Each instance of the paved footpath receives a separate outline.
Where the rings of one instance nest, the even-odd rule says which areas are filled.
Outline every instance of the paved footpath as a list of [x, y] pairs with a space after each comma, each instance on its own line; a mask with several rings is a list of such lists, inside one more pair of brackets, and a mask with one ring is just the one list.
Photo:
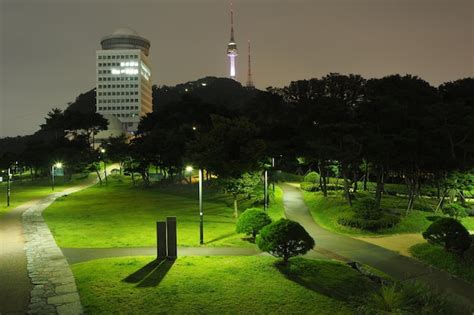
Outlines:
[[19, 206], [3, 215], [0, 220], [0, 314], [24, 314], [28, 308], [30, 292], [33, 287], [27, 273], [27, 261], [26, 254], [23, 247], [25, 243], [22, 226], [22, 213], [37, 201], [33, 201]]
[[6, 213], [0, 217], [0, 314], [50, 313], [71, 314], [80, 314], [82, 310], [74, 279], [68, 264], [61, 251], [57, 246], [48, 228], [41, 215], [43, 210], [51, 204], [58, 197], [84, 189], [95, 183], [94, 179], [82, 185], [67, 189], [59, 193], [54, 193], [42, 199], [33, 200], [21, 205]]
[[[157, 256], [157, 250], [156, 245], [152, 247], [141, 247], [119, 248], [61, 248], [62, 251], [70, 264], [78, 263], [96, 259], [116, 257], [139, 256]], [[178, 247], [178, 255], [180, 256], [244, 256], [265, 255], [267, 254], [261, 252], [255, 247], [238, 248], [232, 247]]]
[[303, 225], [315, 240], [317, 248], [321, 251], [345, 261], [355, 261], [366, 264], [380, 270], [398, 280], [416, 280], [424, 283], [443, 291], [454, 295], [474, 310], [474, 286], [448, 273], [421, 263], [411, 258], [403, 256], [397, 253], [369, 243], [354, 239], [350, 237], [334, 233], [324, 229], [315, 222], [308, 208], [304, 202], [301, 191], [297, 188], [288, 184], [282, 184], [285, 212], [287, 218], [298, 222]]
[[85, 187], [75, 187], [62, 192], [53, 194], [41, 200], [30, 207], [23, 213], [23, 227], [26, 242], [25, 247], [28, 264], [27, 265], [28, 274], [33, 285], [30, 296], [30, 303], [28, 307], [28, 313], [37, 314], [82, 314], [82, 308], [74, 277], [72, 272], [66, 259], [56, 243], [47, 225], [42, 216], [42, 212], [59, 197], [76, 192]]

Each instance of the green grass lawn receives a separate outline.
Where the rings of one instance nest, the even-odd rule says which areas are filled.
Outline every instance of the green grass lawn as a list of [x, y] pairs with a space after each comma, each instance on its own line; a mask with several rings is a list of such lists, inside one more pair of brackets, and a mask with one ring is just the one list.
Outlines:
[[[26, 202], [45, 197], [52, 193], [51, 183], [49, 178], [39, 179], [32, 181], [26, 178], [20, 181], [13, 181], [11, 184], [11, 194], [10, 207], [6, 207], [6, 191], [7, 187], [5, 182], [0, 184], [0, 216], [10, 210]], [[63, 177], [56, 178], [55, 188], [55, 192], [59, 192], [65, 189], [85, 182], [89, 177], [92, 178], [92, 175], [80, 174], [76, 174], [69, 180]]]
[[[156, 245], [156, 221], [163, 220], [168, 216], [176, 216], [178, 229], [178, 246], [199, 246], [199, 228], [198, 189], [197, 185], [182, 184], [178, 185], [144, 187], [140, 185], [132, 186], [128, 179], [121, 177], [111, 178], [108, 185], [96, 185], [77, 193], [59, 199], [44, 211], [44, 216], [60, 247], [87, 247], [91, 248], [110, 247], [129, 247], [152, 246]], [[205, 185], [203, 192], [204, 236], [206, 246], [255, 246], [242, 239], [243, 235], [236, 234], [235, 229], [236, 220], [233, 216], [232, 200], [219, 189]], [[281, 191], [278, 187], [269, 214], [275, 219], [283, 215], [282, 196]], [[241, 211], [251, 206], [251, 201], [245, 200], [238, 203]]]
[[89, 314], [116, 313], [126, 314], [187, 313], [218, 314], [257, 314], [262, 313], [297, 314], [354, 314], [353, 305], [347, 302], [357, 300], [376, 289], [376, 285], [358, 272], [338, 262], [297, 258], [290, 260], [290, 267], [284, 268], [275, 264], [276, 259], [272, 257], [215, 257], [180, 257], [173, 263], [164, 261], [160, 266], [155, 263], [151, 257], [130, 257], [95, 260], [78, 264], [72, 266], [85, 312]]
[[[423, 198], [422, 200], [419, 199], [415, 202], [414, 209], [408, 216], [403, 218], [401, 222], [393, 228], [374, 232], [365, 231], [340, 225], [337, 221], [339, 217], [352, 211], [342, 196], [342, 192], [329, 192], [328, 197], [324, 197], [321, 192], [309, 192], [303, 191], [304, 199], [312, 214], [316, 222], [326, 229], [340, 233], [351, 235], [375, 235], [388, 234], [411, 233], [419, 233], [425, 231], [428, 226], [433, 222], [434, 214], [432, 211], [435, 200]], [[382, 208], [394, 210], [404, 213], [406, 205], [406, 198], [388, 195], [384, 195], [382, 199]], [[469, 217], [461, 220], [467, 229], [474, 230], [474, 217]]]
[[426, 243], [414, 245], [410, 249], [410, 251], [414, 257], [426, 263], [447, 271], [469, 282], [474, 284], [474, 245], [465, 253], [463, 259], [457, 256], [444, 250], [443, 247]]

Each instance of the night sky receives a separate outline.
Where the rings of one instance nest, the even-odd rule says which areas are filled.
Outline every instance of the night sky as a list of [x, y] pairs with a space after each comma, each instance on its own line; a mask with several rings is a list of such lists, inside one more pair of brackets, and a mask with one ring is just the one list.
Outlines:
[[[120, 27], [130, 27], [151, 41], [151, 57], [154, 85], [172, 85], [208, 76], [227, 76], [226, 46], [229, 40], [229, 1], [139, 1], [89, 1], [0, 0], [0, 54], [0, 137], [28, 134], [37, 130], [46, 113], [53, 107], [65, 108], [79, 93], [87, 91], [95, 86], [95, 50], [100, 48], [100, 39]], [[398, 73], [418, 75], [436, 86], [442, 82], [474, 75], [474, 38], [474, 0], [364, 0], [276, 1], [234, 1], [235, 21], [235, 35], [240, 54], [237, 60], [237, 76], [240, 82], [245, 83], [246, 77], [247, 39], [252, 40], [253, 78], [257, 88], [287, 85], [291, 80], [320, 77], [330, 72], [356, 73], [368, 78]]]

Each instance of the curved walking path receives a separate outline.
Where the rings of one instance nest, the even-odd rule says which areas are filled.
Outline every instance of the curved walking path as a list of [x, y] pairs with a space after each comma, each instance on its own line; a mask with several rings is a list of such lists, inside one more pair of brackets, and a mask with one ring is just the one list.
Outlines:
[[25, 247], [28, 264], [27, 265], [28, 274], [33, 285], [30, 295], [30, 302], [28, 308], [28, 313], [37, 314], [82, 314], [82, 308], [73, 273], [72, 272], [66, 259], [56, 243], [47, 225], [42, 216], [42, 212], [58, 198], [65, 195], [79, 191], [87, 187], [87, 185], [67, 189], [62, 192], [53, 194], [37, 202], [24, 211], [23, 216], [23, 228], [26, 242]]
[[[157, 250], [156, 245], [152, 247], [141, 247], [119, 248], [61, 248], [68, 262], [72, 264], [83, 262], [96, 259], [116, 257], [139, 256], [157, 256]], [[267, 254], [260, 251], [255, 247], [235, 248], [237, 247], [178, 247], [178, 256], [244, 256], [265, 255]]]
[[27, 260], [24, 245], [25, 241], [22, 226], [22, 213], [38, 200], [34, 200], [17, 207], [10, 211], [4, 214], [0, 218], [0, 314], [23, 314], [27, 311], [29, 303], [30, 293], [32, 285], [27, 272]]
[[346, 236], [334, 233], [324, 229], [315, 222], [308, 208], [304, 202], [301, 191], [297, 188], [288, 184], [282, 184], [283, 196], [286, 218], [299, 222], [310, 234], [315, 239], [316, 247], [343, 260], [350, 261], [355, 261], [369, 265], [391, 276], [395, 279], [403, 281], [413, 279], [424, 283], [436, 288], [441, 291], [453, 294], [467, 305], [474, 309], [474, 286], [458, 278], [454, 277], [448, 273], [426, 265], [413, 259], [372, 244]]
[[93, 179], [87, 181], [83, 184], [50, 195], [44, 198], [32, 200], [21, 205], [4, 214], [0, 218], [0, 314], [46, 313], [51, 314], [57, 313], [62, 314], [78, 314], [82, 312], [74, 278], [67, 262], [57, 245], [41, 215], [43, 210], [58, 198], [64, 195], [76, 192], [92, 185], [97, 181]]

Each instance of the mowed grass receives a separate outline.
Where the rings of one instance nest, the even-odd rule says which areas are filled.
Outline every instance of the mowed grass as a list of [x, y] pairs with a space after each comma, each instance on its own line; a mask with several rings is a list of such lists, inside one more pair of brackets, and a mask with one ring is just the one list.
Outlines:
[[[343, 226], [337, 223], [338, 218], [348, 213], [352, 212], [346, 201], [342, 196], [342, 192], [329, 192], [328, 197], [324, 197], [322, 193], [318, 192], [310, 192], [302, 191], [305, 202], [309, 208], [316, 222], [325, 228], [332, 231], [349, 235], [384, 235], [407, 233], [420, 233], [426, 230], [436, 217], [433, 211], [435, 208], [434, 204], [437, 200], [428, 198], [419, 199], [415, 202], [414, 209], [406, 216], [402, 216], [401, 222], [393, 228], [382, 230], [375, 232], [365, 231], [353, 228]], [[404, 214], [407, 202], [406, 198], [388, 195], [384, 195], [382, 199], [382, 208], [400, 212]], [[462, 224], [469, 230], [474, 230], [474, 217], [468, 217], [461, 220]]]
[[349, 303], [376, 289], [375, 284], [354, 270], [338, 262], [297, 258], [290, 260], [290, 266], [286, 268], [279, 267], [273, 257], [250, 256], [244, 257], [190, 257], [178, 258], [174, 263], [166, 261], [159, 265], [150, 257], [130, 257], [95, 260], [78, 264], [72, 266], [85, 312], [89, 314], [154, 314], [158, 313], [247, 314], [277, 313], [282, 314], [354, 314], [353, 305]]
[[428, 264], [447, 271], [473, 284], [474, 284], [474, 245], [466, 252], [465, 252], [463, 257], [459, 257], [452, 253], [446, 252], [443, 247], [427, 243], [413, 245], [410, 249], [411, 254], [416, 258]]
[[[156, 221], [165, 220], [167, 216], [177, 216], [178, 246], [199, 246], [199, 221], [198, 188], [196, 184], [179, 184], [167, 186], [157, 186], [145, 187], [140, 185], [132, 186], [128, 179], [118, 179], [110, 178], [108, 185], [96, 185], [77, 193], [59, 199], [44, 211], [44, 216], [56, 240], [60, 247], [90, 248], [131, 247], [152, 246], [156, 245]], [[236, 234], [235, 229], [236, 220], [233, 215], [232, 201], [230, 197], [223, 194], [219, 188], [205, 185], [203, 191], [204, 233], [205, 246], [255, 246], [243, 240], [243, 235]], [[279, 217], [278, 213], [283, 208], [274, 203], [269, 211], [273, 217]], [[251, 205], [251, 200], [239, 201], [239, 208], [241, 212]], [[281, 190], [274, 199], [281, 202]]]
[[[11, 193], [10, 206], [7, 208], [7, 187], [6, 183], [0, 183], [0, 216], [10, 210], [24, 203], [34, 200], [46, 197], [53, 192], [51, 186], [50, 178], [38, 179], [32, 181], [26, 178], [20, 181], [13, 181], [11, 184]], [[57, 177], [55, 183], [55, 192], [59, 192], [76, 185], [82, 184], [91, 179], [93, 175], [83, 174], [78, 174], [73, 176], [70, 180], [63, 177]]]

